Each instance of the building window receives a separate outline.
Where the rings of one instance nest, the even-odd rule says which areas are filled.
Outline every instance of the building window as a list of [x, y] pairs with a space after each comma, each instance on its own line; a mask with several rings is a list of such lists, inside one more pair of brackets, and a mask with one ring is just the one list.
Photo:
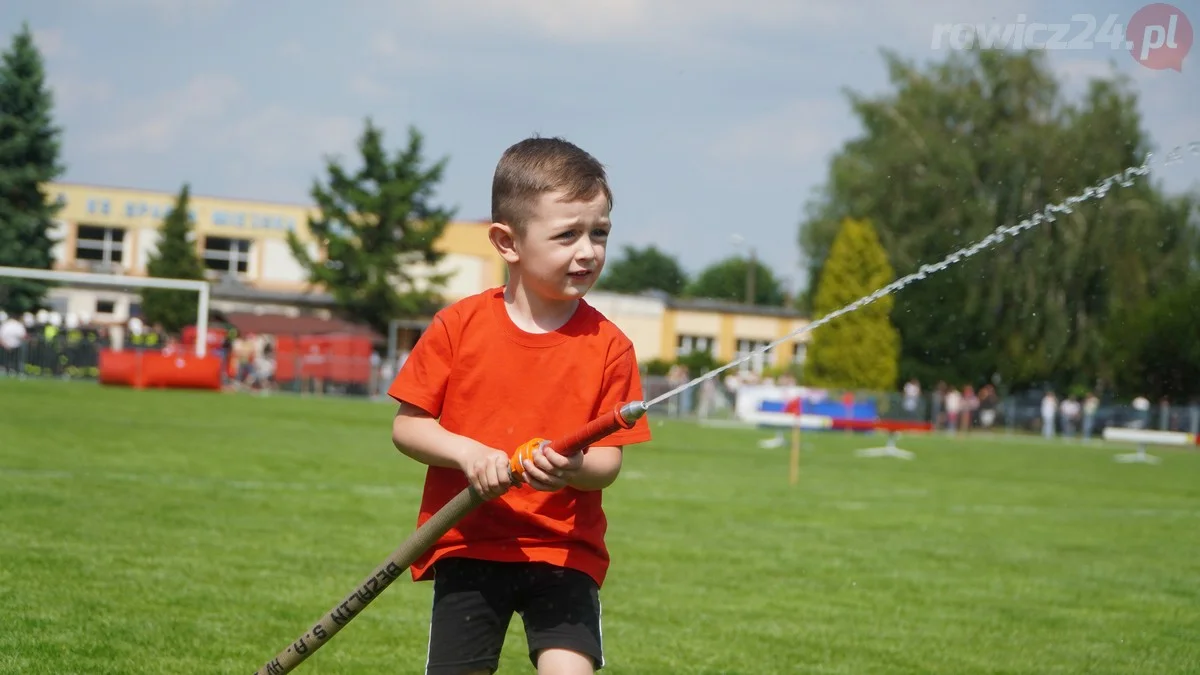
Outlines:
[[207, 269], [232, 275], [247, 274], [249, 266], [251, 241], [246, 239], [239, 239], [223, 237], [205, 237], [204, 262]]
[[739, 339], [736, 343], [736, 359], [740, 360], [754, 354], [754, 356], [743, 363], [739, 364], [739, 370], [743, 371], [752, 370], [757, 373], [761, 373], [764, 366], [765, 354], [756, 352], [768, 346], [771, 342], [767, 340]]
[[125, 229], [84, 225], [79, 225], [77, 229], [75, 256], [77, 260], [92, 261], [102, 264], [114, 265], [122, 263]]
[[703, 352], [712, 355], [715, 344], [715, 340], [709, 336], [680, 335], [677, 339], [676, 359], [697, 352]]
[[110, 315], [115, 313], [116, 304], [115, 301], [109, 300], [97, 300], [95, 310], [96, 314]]
[[795, 347], [792, 360], [795, 365], [804, 365], [806, 361], [808, 343], [800, 342], [795, 344]]

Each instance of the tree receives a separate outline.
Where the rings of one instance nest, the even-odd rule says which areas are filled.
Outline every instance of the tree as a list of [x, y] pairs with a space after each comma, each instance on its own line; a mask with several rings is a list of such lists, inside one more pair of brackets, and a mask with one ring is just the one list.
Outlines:
[[407, 146], [389, 158], [383, 146], [383, 132], [368, 119], [357, 144], [363, 165], [351, 174], [335, 159], [326, 159], [327, 186], [315, 181], [310, 191], [319, 212], [308, 220], [309, 230], [326, 252], [324, 260], [310, 252], [293, 232], [287, 236], [295, 260], [308, 272], [309, 281], [328, 289], [347, 318], [367, 323], [384, 334], [391, 319], [432, 314], [443, 302], [441, 293], [450, 275], [433, 270], [444, 254], [435, 248], [454, 212], [431, 204], [434, 188], [441, 179], [447, 160], [443, 159], [427, 167], [423, 155], [423, 137], [416, 128], [409, 127]]
[[[751, 262], [741, 256], [734, 256], [717, 262], [704, 269], [686, 289], [687, 296], [741, 302], [745, 302], [751, 267]], [[779, 282], [770, 269], [759, 261], [753, 260], [754, 305], [783, 306], [787, 301]]]
[[653, 245], [640, 249], [626, 244], [623, 248], [622, 257], [606, 265], [606, 271], [597, 285], [598, 289], [621, 293], [637, 293], [654, 290], [662, 291], [670, 296], [678, 296], [682, 294], [688, 282], [687, 274], [675, 258], [659, 250]]
[[[161, 278], [199, 280], [204, 279], [204, 268], [195, 247], [189, 204], [190, 188], [186, 183], [181, 190], [172, 209], [168, 212], [160, 229], [157, 249], [150, 255], [147, 266], [149, 276]], [[196, 321], [198, 308], [198, 298], [195, 292], [146, 288], [141, 293], [143, 314], [149, 324], [160, 323], [167, 332], [176, 333]]]
[[[834, 157], [823, 193], [810, 204], [800, 234], [812, 286], [820, 277], [841, 220], [852, 214], [872, 221], [897, 275], [906, 275], [984, 237], [1001, 225], [1012, 225], [1141, 161], [1150, 148], [1137, 111], [1137, 98], [1127, 79], [1093, 80], [1079, 101], [1065, 102], [1042, 52], [978, 51], [957, 54], [923, 69], [885, 52], [892, 90], [874, 97], [848, 92], [849, 103], [864, 130]], [[1195, 232], [1170, 201], [1145, 179], [1078, 206], [1073, 211], [898, 292], [891, 317], [901, 336], [901, 377], [975, 383], [998, 375], [1006, 386], [1020, 387], [1046, 383], [1062, 388], [1081, 379], [1110, 378], [1114, 365], [1101, 329], [1118, 307], [1140, 303], [1181, 278]]]
[[[890, 391], [896, 386], [898, 374], [899, 336], [890, 318], [894, 298], [887, 296], [854, 312], [840, 316], [812, 332], [805, 367], [805, 383], [821, 387]], [[874, 228], [866, 221], [845, 219], [833, 242], [814, 296], [813, 317], [819, 319], [869, 294], [893, 280], [893, 271]]]
[[[14, 38], [0, 65], [0, 265], [49, 270], [53, 264], [53, 218], [61, 207], [47, 199], [45, 184], [57, 178], [64, 170], [59, 161], [61, 130], [53, 124], [53, 97], [46, 85], [42, 58], [33, 41], [32, 34], [27, 23]], [[47, 283], [21, 279], [7, 279], [0, 286], [0, 308], [14, 314], [40, 309], [48, 287]]]
[[1120, 366], [1115, 373], [1115, 383], [1118, 390], [1130, 396], [1143, 395], [1156, 399], [1165, 396], [1175, 402], [1182, 402], [1200, 396], [1200, 310], [1200, 276], [1196, 276], [1188, 284], [1179, 286], [1144, 304], [1127, 308], [1113, 320], [1109, 336], [1114, 352], [1118, 355]]

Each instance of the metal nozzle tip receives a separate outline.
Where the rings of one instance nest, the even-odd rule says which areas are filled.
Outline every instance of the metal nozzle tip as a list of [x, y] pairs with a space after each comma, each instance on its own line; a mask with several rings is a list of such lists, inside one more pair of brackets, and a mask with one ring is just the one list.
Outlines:
[[648, 409], [648, 407], [644, 401], [634, 401], [628, 403], [621, 407], [618, 413], [627, 426], [631, 426], [644, 416]]

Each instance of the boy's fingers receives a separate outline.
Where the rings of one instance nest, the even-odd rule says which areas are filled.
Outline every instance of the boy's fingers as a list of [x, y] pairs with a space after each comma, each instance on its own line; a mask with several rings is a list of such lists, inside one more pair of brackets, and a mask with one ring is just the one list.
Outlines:
[[547, 449], [544, 454], [545, 459], [551, 466], [551, 468], [558, 469], [567, 468], [571, 465], [573, 458], [562, 455], [549, 449]]
[[492, 472], [494, 477], [495, 485], [502, 491], [511, 485], [511, 477], [509, 472], [507, 463], [497, 463], [492, 465]]
[[534, 457], [533, 463], [540, 469], [546, 472], [551, 472], [560, 467], [549, 455], [540, 455]]
[[531, 487], [541, 491], [556, 491], [566, 486], [566, 481], [559, 475], [557, 469], [547, 472], [527, 461], [525, 464], [527, 481]]
[[527, 477], [544, 485], [550, 478], [549, 472], [545, 470], [534, 461], [525, 460], [523, 464]]
[[542, 491], [550, 492], [558, 490], [565, 486], [561, 482], [536, 480], [530, 480], [530, 486], [537, 490]]

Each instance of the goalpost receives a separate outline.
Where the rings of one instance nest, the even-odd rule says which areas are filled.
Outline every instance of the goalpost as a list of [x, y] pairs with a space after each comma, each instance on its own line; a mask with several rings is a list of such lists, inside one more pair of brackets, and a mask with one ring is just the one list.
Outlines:
[[209, 282], [200, 280], [172, 279], [149, 277], [129, 277], [104, 274], [47, 270], [43, 269], [10, 267], [0, 266], [0, 277], [20, 278], [45, 281], [73, 283], [84, 285], [114, 287], [155, 288], [159, 289], [197, 291], [199, 296], [196, 325], [197, 333], [195, 352], [200, 358], [206, 355], [210, 289]]

